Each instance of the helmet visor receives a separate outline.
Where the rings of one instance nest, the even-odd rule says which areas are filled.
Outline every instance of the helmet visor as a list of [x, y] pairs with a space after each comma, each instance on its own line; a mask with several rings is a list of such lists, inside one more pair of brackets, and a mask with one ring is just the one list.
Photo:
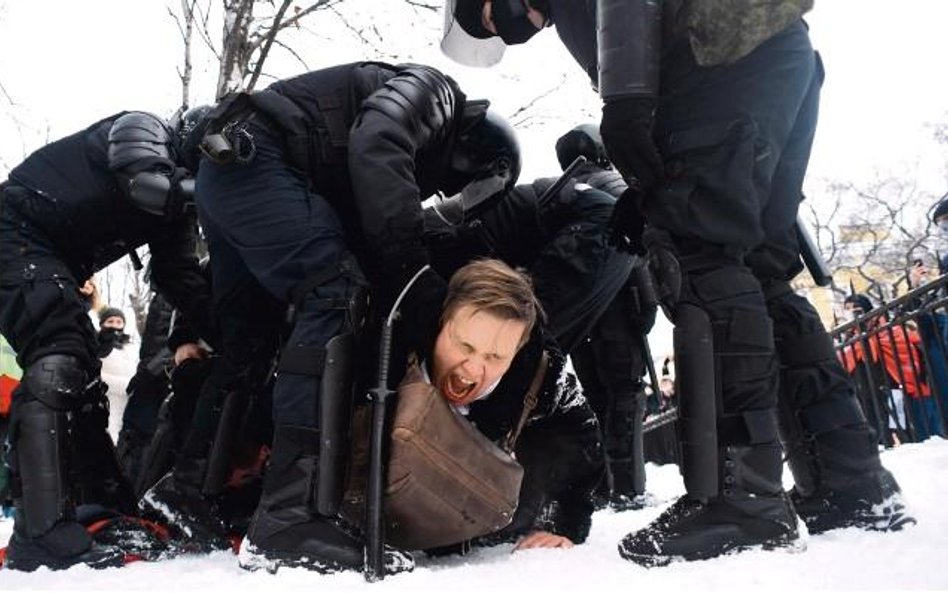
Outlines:
[[507, 46], [502, 39], [496, 36], [484, 38], [478, 38], [465, 31], [455, 16], [458, 0], [446, 0], [444, 6], [444, 31], [440, 46], [443, 53], [449, 58], [462, 65], [473, 67], [489, 67], [498, 63], [501, 59]]

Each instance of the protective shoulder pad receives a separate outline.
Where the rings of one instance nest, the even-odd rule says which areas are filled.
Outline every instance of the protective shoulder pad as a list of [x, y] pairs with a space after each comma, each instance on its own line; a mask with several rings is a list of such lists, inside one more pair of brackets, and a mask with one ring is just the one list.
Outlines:
[[163, 120], [154, 115], [142, 112], [131, 112], [123, 115], [114, 122], [109, 134], [108, 160], [110, 170], [131, 175], [143, 171], [162, 170], [168, 172], [174, 171], [175, 146], [172, 133]]
[[453, 125], [463, 99], [446, 76], [434, 68], [418, 65], [406, 65], [380, 89], [368, 97], [362, 106], [362, 110], [376, 110], [382, 112], [398, 124], [418, 134], [418, 145], [423, 146], [440, 137], [445, 137]]

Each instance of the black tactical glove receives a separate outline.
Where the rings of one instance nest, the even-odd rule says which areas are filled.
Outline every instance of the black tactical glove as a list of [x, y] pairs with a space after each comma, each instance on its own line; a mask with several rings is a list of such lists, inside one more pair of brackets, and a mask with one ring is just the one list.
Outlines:
[[636, 179], [642, 191], [647, 193], [664, 174], [663, 162], [652, 137], [655, 106], [655, 99], [650, 97], [629, 97], [612, 100], [603, 105], [600, 131], [609, 159], [631, 186]]
[[609, 224], [609, 243], [618, 250], [637, 255], [644, 255], [646, 251], [642, 239], [645, 221], [640, 209], [641, 193], [637, 187], [630, 187], [621, 194], [614, 207]]
[[176, 219], [195, 208], [194, 199], [194, 179], [189, 170], [182, 167], [176, 167], [173, 173], [169, 178], [171, 185], [168, 197], [165, 214], [168, 219]]

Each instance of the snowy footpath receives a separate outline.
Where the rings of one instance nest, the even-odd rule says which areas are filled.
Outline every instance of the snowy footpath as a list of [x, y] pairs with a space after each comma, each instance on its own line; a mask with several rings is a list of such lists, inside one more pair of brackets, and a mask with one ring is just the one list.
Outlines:
[[[56, 573], [44, 569], [31, 574], [0, 570], [0, 591], [52, 590], [197, 592], [220, 591], [377, 591], [381, 593], [435, 591], [446, 593], [522, 593], [568, 591], [578, 593], [668, 593], [675, 591], [791, 590], [798, 592], [816, 590], [948, 589], [948, 440], [933, 439], [921, 444], [906, 445], [883, 453], [883, 463], [897, 475], [918, 525], [899, 533], [881, 534], [849, 529], [808, 537], [808, 549], [803, 553], [752, 552], [692, 563], [674, 563], [668, 567], [645, 569], [620, 559], [615, 546], [623, 535], [646, 525], [684, 490], [675, 466], [648, 467], [648, 488], [661, 503], [641, 511], [619, 513], [597, 512], [588, 542], [571, 550], [533, 550], [512, 554], [510, 545], [479, 551], [464, 557], [432, 559], [419, 558], [415, 572], [389, 577], [380, 583], [366, 584], [360, 574], [315, 575], [302, 569], [282, 569], [276, 574], [244, 572], [237, 566], [235, 556], [225, 553], [153, 563], [136, 563], [123, 568], [98, 571], [79, 567]], [[0, 540], [6, 541], [12, 528], [12, 520], [0, 520]]]

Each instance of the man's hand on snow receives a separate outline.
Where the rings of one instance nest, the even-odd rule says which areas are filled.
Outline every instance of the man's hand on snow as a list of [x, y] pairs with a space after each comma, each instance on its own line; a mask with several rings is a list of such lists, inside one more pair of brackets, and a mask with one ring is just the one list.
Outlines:
[[534, 531], [520, 539], [514, 548], [513, 552], [520, 550], [540, 548], [571, 548], [575, 545], [570, 539], [544, 531]]

